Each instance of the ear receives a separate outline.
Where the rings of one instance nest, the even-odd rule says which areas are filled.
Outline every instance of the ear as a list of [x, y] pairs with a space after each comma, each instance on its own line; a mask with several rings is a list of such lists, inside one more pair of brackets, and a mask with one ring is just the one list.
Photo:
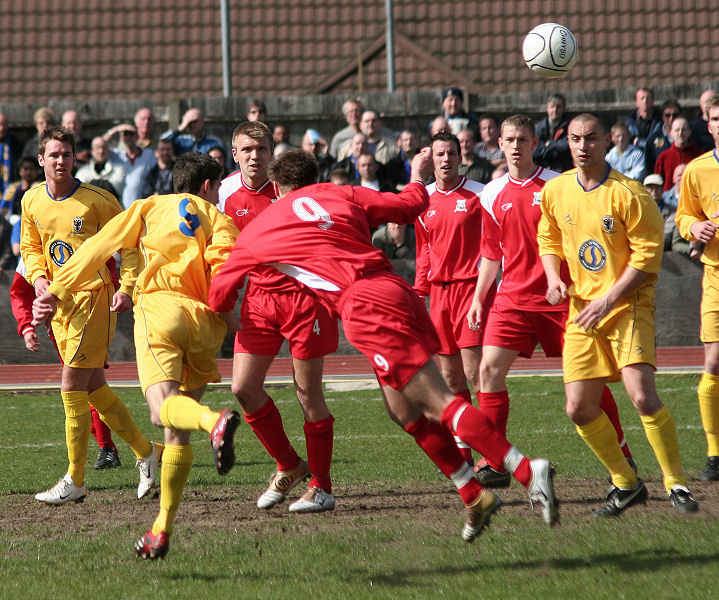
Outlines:
[[200, 192], [198, 195], [203, 198], [206, 198], [212, 186], [212, 181], [208, 179], [204, 180], [200, 187]]

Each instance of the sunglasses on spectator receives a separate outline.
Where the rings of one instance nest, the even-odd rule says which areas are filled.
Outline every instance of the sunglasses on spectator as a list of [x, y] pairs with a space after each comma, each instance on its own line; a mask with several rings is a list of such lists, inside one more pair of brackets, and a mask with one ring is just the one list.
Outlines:
[[681, 114], [678, 112], [664, 112], [664, 117], [677, 117]]

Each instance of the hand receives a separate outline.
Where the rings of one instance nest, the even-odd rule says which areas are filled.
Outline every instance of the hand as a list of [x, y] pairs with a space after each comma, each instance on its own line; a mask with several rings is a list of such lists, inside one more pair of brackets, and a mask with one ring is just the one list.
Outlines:
[[405, 235], [406, 225], [400, 225], [396, 223], [389, 222], [387, 225], [387, 231], [390, 238], [392, 242], [395, 246], [399, 246], [403, 244], [405, 240]]
[[[697, 221], [691, 225], [690, 230], [691, 235], [698, 241], [704, 244], [708, 244], [714, 237], [715, 233], [719, 226], [710, 220], [708, 220], [701, 222]], [[719, 216], [719, 213], [715, 213], [712, 218]]]
[[32, 311], [33, 315], [32, 325], [37, 326], [43, 324], [46, 329], [50, 329], [50, 324], [57, 309], [58, 298], [49, 292], [45, 291], [33, 301]]
[[240, 328], [240, 324], [237, 322], [234, 311], [220, 312], [217, 313], [220, 318], [227, 323], [228, 333], [233, 334], [237, 332]]
[[113, 301], [109, 311], [116, 312], [119, 314], [125, 313], [131, 309], [133, 305], [132, 298], [128, 295], [123, 292], [117, 291], [113, 296]]
[[566, 284], [560, 279], [551, 284], [548, 284], [548, 288], [545, 296], [548, 302], [552, 305], [556, 305], [564, 301], [568, 297]]
[[478, 331], [480, 328], [482, 307], [481, 303], [473, 299], [472, 303], [468, 312], [467, 317], [469, 328], [474, 331]]
[[586, 330], [590, 329], [597, 325], [602, 318], [610, 311], [611, 306], [606, 296], [603, 296], [587, 303], [572, 321], [574, 323]]
[[36, 352], [39, 350], [40, 346], [38, 337], [36, 332], [34, 329], [29, 331], [24, 334], [24, 340], [26, 347], [29, 351]]
[[426, 147], [419, 151], [412, 160], [410, 181], [426, 180], [432, 173], [434, 168], [430, 147]]
[[34, 281], [34, 285], [36, 297], [42, 296], [50, 285], [50, 281], [43, 277], [39, 277]]

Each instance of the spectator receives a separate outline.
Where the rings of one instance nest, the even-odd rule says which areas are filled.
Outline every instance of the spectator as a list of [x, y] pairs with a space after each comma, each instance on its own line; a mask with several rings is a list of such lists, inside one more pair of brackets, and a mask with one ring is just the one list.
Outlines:
[[429, 132], [430, 137], [442, 132], [451, 133], [451, 131], [447, 120], [444, 116], [440, 115], [433, 119], [430, 123]]
[[359, 98], [346, 101], [342, 106], [342, 112], [348, 125], [336, 133], [332, 138], [329, 151], [332, 156], [338, 157], [342, 148], [358, 133], [360, 133], [359, 123], [364, 109], [361, 100]]
[[451, 86], [445, 89], [442, 96], [442, 105], [443, 111], [442, 116], [444, 116], [451, 132], [456, 135], [460, 131], [467, 128], [471, 129], [477, 138], [479, 132], [477, 116], [464, 110], [463, 106], [464, 100], [464, 92], [458, 87]]
[[458, 169], [459, 174], [478, 182], [487, 183], [491, 178], [494, 167], [491, 162], [484, 158], [477, 156], [474, 151], [476, 143], [474, 132], [468, 128], [460, 131], [456, 136], [459, 142], [461, 153], [461, 162]]
[[350, 146], [349, 155], [337, 163], [336, 167], [344, 170], [348, 174], [350, 181], [359, 177], [359, 173], [357, 170], [357, 161], [360, 155], [367, 153], [367, 140], [364, 134], [359, 133], [354, 136], [350, 142]]
[[5, 115], [0, 112], [0, 197], [3, 197], [10, 184], [17, 177], [16, 164], [21, 155], [20, 155], [22, 144], [14, 135], [9, 132], [7, 119]]
[[553, 94], [548, 99], [546, 109], [546, 116], [536, 124], [536, 132], [539, 142], [537, 149], [533, 153], [534, 163], [557, 172], [562, 172], [572, 168], [573, 163], [569, 148], [567, 135], [569, 120], [565, 117], [566, 105], [566, 98], [560, 94]]
[[76, 146], [76, 168], [86, 165], [90, 159], [90, 149], [91, 143], [89, 139], [82, 136], [81, 133], [83, 124], [78, 113], [73, 110], [68, 110], [63, 113], [61, 117], [61, 126], [72, 131], [75, 136]]
[[661, 175], [655, 173], [646, 176], [643, 182], [644, 186], [652, 197], [655, 200], [665, 222], [664, 235], [664, 249], [667, 250], [671, 249], [673, 230], [675, 226], [674, 221], [674, 214], [676, 210], [676, 205], [670, 206], [664, 203], [663, 196], [664, 180]]
[[645, 87], [639, 87], [635, 94], [635, 104], [637, 108], [625, 121], [630, 133], [632, 144], [645, 152], [646, 142], [650, 135], [660, 129], [662, 124], [662, 114], [660, 110], [654, 106], [654, 95], [652, 89]]
[[345, 170], [340, 167], [335, 167], [332, 171], [330, 175], [330, 182], [336, 185], [349, 185], [351, 182], [350, 178], [348, 174]]
[[112, 152], [116, 158], [120, 160], [123, 165], [125, 173], [125, 184], [122, 192], [118, 189], [122, 204], [126, 209], [135, 201], [142, 198], [149, 170], [156, 165], [157, 161], [153, 152], [149, 148], [143, 149], [137, 145], [137, 132], [133, 124], [120, 124], [110, 129], [103, 137], [108, 142], [115, 134], [119, 134], [121, 142]]
[[248, 111], [245, 118], [249, 121], [258, 121], [264, 123], [266, 122], [267, 114], [267, 109], [265, 103], [261, 100], [256, 98], [252, 100], [248, 108]]
[[672, 213], [676, 212], [678, 206], [682, 175], [686, 169], [686, 163], [681, 163], [675, 167], [672, 178], [672, 187], [662, 193], [662, 204], [659, 205], [663, 212], [663, 207], [667, 207]]
[[223, 148], [219, 146], [212, 147], [207, 153], [209, 155], [221, 165], [222, 165], [223, 171], [222, 169], [221, 179], [227, 175], [227, 158], [225, 152]]
[[661, 153], [670, 148], [673, 140], [671, 133], [672, 125], [675, 119], [681, 115], [681, 109], [679, 103], [675, 100], [668, 100], [662, 104], [662, 126], [654, 131], [646, 141], [645, 152], [646, 172], [651, 173], [655, 171], [656, 160]]
[[117, 192], [117, 197], [122, 197], [125, 185], [125, 170], [122, 161], [110, 152], [108, 143], [101, 135], [93, 139], [91, 143], [91, 157], [89, 163], [77, 170], [76, 177], [81, 181], [87, 183], [95, 179], [103, 179], [111, 183]]
[[657, 160], [654, 171], [662, 176], [664, 180], [664, 191], [668, 190], [672, 187], [672, 183], [674, 171], [679, 164], [686, 164], [703, 152], [689, 140], [691, 132], [687, 120], [681, 116], [673, 121], [670, 134], [674, 141], [671, 146], [660, 154]]
[[398, 155], [391, 159], [385, 166], [385, 176], [395, 187], [396, 191], [401, 191], [409, 181], [412, 160], [419, 150], [417, 137], [412, 131], [404, 130], [398, 135], [397, 144], [399, 151]]
[[283, 125], [276, 125], [273, 130], [274, 149], [273, 156], [276, 157], [284, 151], [294, 146], [290, 142], [290, 133], [288, 128]]
[[47, 107], [41, 107], [34, 112], [33, 117], [33, 122], [36, 129], [36, 134], [27, 141], [23, 147], [22, 156], [37, 156], [39, 153], [39, 140], [41, 135], [47, 127], [54, 125], [56, 121], [54, 113]]
[[13, 226], [4, 217], [0, 217], [0, 278], [4, 272], [8, 272], [11, 280], [13, 276], [12, 273], [15, 269], [17, 265], [17, 256], [13, 253], [11, 241]]
[[320, 171], [319, 182], [324, 183], [328, 182], [330, 178], [330, 173], [335, 163], [334, 159], [328, 152], [328, 147], [326, 141], [316, 129], [307, 129], [302, 140], [302, 149], [313, 154], [318, 162]]
[[36, 157], [28, 156], [22, 158], [19, 164], [20, 179], [12, 183], [6, 188], [0, 203], [0, 216], [10, 219], [12, 215], [21, 215], [21, 201], [24, 194], [38, 179], [39, 171]]
[[491, 180], [498, 179], [502, 177], [508, 173], [508, 166], [505, 161], [505, 163], [495, 168], [491, 176]]
[[382, 192], [392, 192], [396, 191], [395, 186], [389, 181], [380, 179], [378, 174], [379, 170], [379, 166], [374, 156], [368, 152], [360, 155], [357, 161], [357, 170], [360, 176], [352, 182], [352, 186], [360, 186], [365, 187]]
[[388, 223], [379, 227], [372, 236], [372, 245], [384, 252], [391, 262], [394, 271], [411, 285], [414, 285], [416, 266], [415, 261], [416, 247], [414, 225]]
[[138, 134], [137, 145], [143, 149], [152, 147], [154, 142], [153, 135], [154, 134], [155, 120], [154, 116], [150, 108], [143, 107], [136, 112], [133, 120]]
[[701, 94], [699, 101], [700, 110], [698, 118], [689, 123], [692, 132], [691, 141], [705, 152], [714, 149], [714, 141], [708, 130], [708, 109], [709, 105], [715, 96], [715, 91], [708, 89]]
[[[367, 152], [373, 154], [376, 160], [383, 165], [398, 154], [398, 149], [395, 144], [396, 134], [390, 130], [383, 128], [380, 116], [376, 111], [370, 110], [366, 110], [362, 115], [360, 122], [360, 130], [366, 138], [367, 146]], [[338, 160], [345, 158], [350, 154], [350, 145], [345, 145], [341, 151]]]
[[639, 181], [643, 181], [645, 170], [645, 157], [643, 152], [628, 142], [630, 137], [629, 131], [625, 123], [620, 121], [614, 124], [611, 129], [611, 137], [614, 147], [606, 154], [606, 160], [612, 168], [627, 176]]
[[157, 164], [151, 168], [145, 181], [145, 186], [142, 193], [142, 197], [148, 197], [156, 194], [161, 195], [174, 193], [174, 187], [173, 183], [172, 172], [175, 162], [175, 158], [172, 143], [168, 140], [160, 140], [155, 151], [155, 156], [157, 160]]
[[495, 118], [490, 115], [482, 115], [479, 119], [479, 133], [481, 141], [475, 145], [474, 154], [489, 161], [495, 168], [507, 162], [505, 156], [499, 146], [499, 129]]
[[169, 139], [173, 144], [175, 155], [178, 157], [183, 154], [190, 151], [195, 151], [201, 153], [206, 153], [216, 145], [226, 150], [225, 145], [217, 138], [206, 133], [205, 128], [205, 120], [201, 111], [196, 108], [191, 108], [184, 114], [181, 122], [177, 128], [164, 133], [161, 139]]

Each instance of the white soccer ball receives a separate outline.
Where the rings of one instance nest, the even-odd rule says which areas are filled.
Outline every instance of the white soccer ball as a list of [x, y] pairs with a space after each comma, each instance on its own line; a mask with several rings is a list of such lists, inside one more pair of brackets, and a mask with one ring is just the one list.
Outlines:
[[577, 56], [577, 42], [572, 32], [565, 26], [555, 23], [543, 23], [533, 28], [524, 38], [522, 50], [524, 60], [528, 68], [544, 78], [557, 78], [563, 76], [575, 63]]

